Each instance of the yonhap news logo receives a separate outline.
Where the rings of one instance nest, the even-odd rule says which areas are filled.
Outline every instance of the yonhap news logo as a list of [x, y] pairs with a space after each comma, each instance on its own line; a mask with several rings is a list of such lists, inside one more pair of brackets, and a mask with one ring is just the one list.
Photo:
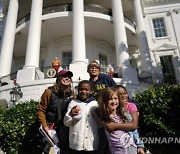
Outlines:
[[120, 145], [121, 145], [125, 148], [129, 147], [129, 146], [133, 145], [134, 141], [132, 140], [134, 140], [132, 136], [131, 137], [128, 133], [124, 133], [126, 134], [121, 135], [119, 139], [119, 141]]
[[139, 140], [145, 144], [180, 144], [180, 137], [141, 137]]

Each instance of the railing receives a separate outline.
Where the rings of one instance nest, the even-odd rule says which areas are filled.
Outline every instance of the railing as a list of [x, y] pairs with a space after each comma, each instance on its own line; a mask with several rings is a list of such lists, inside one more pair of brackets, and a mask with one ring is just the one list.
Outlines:
[[[51, 6], [44, 8], [43, 9], [42, 13], [43, 15], [51, 13], [60, 12], [68, 11], [72, 11], [72, 4], [68, 3], [69, 4], [63, 4]], [[98, 12], [99, 13], [105, 14], [111, 16], [112, 16], [112, 9], [104, 7], [100, 5], [96, 4], [85, 4], [84, 9], [84, 11]], [[27, 15], [18, 21], [16, 27], [17, 27], [24, 23], [30, 19], [30, 14]], [[124, 21], [130, 25], [134, 28], [136, 28], [135, 22], [131, 21], [130, 19], [124, 16]]]
[[43, 15], [51, 13], [60, 12], [68, 11], [72, 11], [72, 4], [65, 4], [61, 5], [57, 5], [51, 6], [44, 8], [43, 9], [42, 13]]
[[[96, 12], [104, 14], [111, 16], [113, 16], [112, 9], [104, 7], [100, 5], [96, 4], [87, 4], [84, 6], [84, 10], [87, 11]], [[125, 16], [124, 17], [124, 21], [130, 25], [134, 28], [136, 28], [135, 22], [131, 21], [130, 19]]]
[[[46, 74], [48, 70], [52, 68], [52, 66], [48, 66], [44, 67], [40, 67], [40, 70], [44, 73], [45, 77], [45, 78], [49, 78], [48, 77]], [[107, 67], [105, 66], [100, 66], [100, 72], [106, 74], [108, 74]], [[69, 65], [61, 65], [62, 68], [68, 70], [69, 70]]]
[[85, 4], [84, 9], [85, 11], [96, 12], [108, 15], [112, 16], [112, 10], [109, 8], [107, 8], [97, 4]]
[[16, 28], [28, 21], [30, 20], [30, 14], [27, 15], [18, 21], [16, 25]]
[[[139, 81], [145, 83], [149, 84], [158, 85], [164, 84], [166, 83], [173, 84], [177, 83], [176, 79], [171, 77], [174, 75], [169, 73], [164, 74], [149, 72], [141, 72], [145, 75], [144, 76], [143, 78], [142, 76], [138, 75]], [[4, 78], [10, 78], [12, 80], [16, 79], [17, 74], [17, 70], [16, 72], [10, 74], [2, 77], [0, 79], [0, 86], [3, 86], [9, 84], [4, 82], [2, 84], [1, 80]], [[44, 67], [40, 67], [40, 69], [43, 73], [44, 71], [45, 79], [50, 78], [47, 75], [48, 68], [49, 69], [53, 67], [51, 66], [48, 66]], [[100, 67], [101, 73], [108, 74], [107, 69], [107, 67], [103, 66], [101, 68]], [[69, 70], [69, 65], [61, 65], [62, 68], [65, 69]], [[113, 77], [117, 78], [121, 78], [122, 77], [117, 77], [119, 76], [115, 73]]]
[[[56, 5], [43, 8], [42, 12], [42, 16], [43, 15], [51, 13], [59, 12], [68, 11], [72, 11], [72, 4], [62, 4], [60, 5]], [[29, 20], [30, 20], [30, 14], [28, 14], [19, 20], [18, 21], [16, 25], [16, 27], [17, 27], [26, 22]]]
[[[50, 77], [47, 76], [47, 71], [50, 69], [52, 69], [52, 66], [44, 66], [46, 67], [41, 67], [39, 68], [41, 72], [42, 71], [44, 73], [45, 77], [45, 79]], [[14, 72], [5, 76], [1, 77], [0, 80], [2, 78], [6, 78], [7, 77], [11, 79], [12, 80], [16, 79], [17, 73], [18, 70]], [[107, 67], [105, 66], [101, 66], [100, 69], [101, 73], [107, 74], [108, 72], [107, 71]], [[64, 69], [69, 70], [69, 65], [61, 65], [61, 68]]]

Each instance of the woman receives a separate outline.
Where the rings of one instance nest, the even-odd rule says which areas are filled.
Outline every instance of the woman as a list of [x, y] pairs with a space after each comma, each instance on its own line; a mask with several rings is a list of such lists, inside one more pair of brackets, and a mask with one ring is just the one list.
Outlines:
[[63, 122], [64, 116], [67, 111], [67, 108], [69, 103], [72, 99], [73, 93], [71, 89], [71, 85], [73, 73], [70, 71], [65, 70], [61, 70], [58, 74], [57, 76], [56, 83], [52, 86], [47, 88], [42, 95], [38, 110], [38, 118], [40, 123], [48, 133], [49, 133], [52, 128], [56, 131], [59, 140], [59, 144], [57, 145], [61, 148], [61, 153], [64, 154], [68, 153], [69, 146], [68, 137], [68, 131], [69, 133], [68, 127], [65, 126]]

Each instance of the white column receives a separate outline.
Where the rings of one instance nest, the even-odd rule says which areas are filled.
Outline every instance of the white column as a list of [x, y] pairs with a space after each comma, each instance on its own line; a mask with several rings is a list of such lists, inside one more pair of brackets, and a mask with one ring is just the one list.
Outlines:
[[25, 66], [23, 67], [39, 67], [39, 63], [40, 47], [41, 29], [41, 18], [42, 14], [43, 0], [32, 0], [31, 13], [30, 18], [30, 22], [28, 36], [27, 47], [26, 51]]
[[146, 72], [151, 72], [152, 68], [152, 64], [150, 56], [148, 43], [146, 33], [144, 21], [142, 12], [142, 8], [141, 5], [140, 0], [131, 0], [133, 1], [134, 11], [136, 22], [137, 28], [136, 26], [138, 41], [140, 50], [141, 64], [142, 62], [141, 66], [142, 70]]
[[84, 15], [84, 0], [73, 0], [73, 31], [72, 35], [73, 49], [72, 53], [73, 57], [73, 62], [71, 63], [86, 63], [86, 56], [85, 39], [85, 32]]
[[116, 70], [117, 73], [122, 76], [122, 82], [133, 83], [139, 83], [138, 81], [137, 74], [136, 70], [131, 67], [129, 59], [128, 49], [126, 32], [124, 20], [124, 16], [122, 7], [122, 3], [121, 0], [112, 0], [113, 21], [114, 25], [114, 31], [116, 48], [117, 64], [119, 68], [120, 69]]
[[5, 27], [4, 34], [2, 42], [0, 58], [0, 77], [5, 76], [11, 73], [11, 67], [12, 61], [13, 51], [15, 36], [16, 25], [18, 12], [19, 4], [18, 5], [18, 0], [10, 0], [9, 3], [8, 11], [7, 16]]
[[25, 61], [25, 65], [23, 69], [18, 71], [17, 76], [17, 82], [25, 81], [29, 81], [39, 79], [44, 78], [44, 74], [39, 70], [39, 64], [40, 48], [41, 30], [41, 20], [42, 14], [43, 0], [32, 0], [31, 12], [30, 17], [30, 23], [29, 28], [27, 45]]
[[128, 51], [127, 40], [125, 27], [124, 20], [124, 16], [122, 7], [122, 3], [121, 0], [112, 0], [112, 7], [113, 15], [114, 31], [116, 47], [116, 49], [117, 63], [118, 67], [125, 67], [130, 66], [129, 58], [129, 54], [126, 52]]
[[78, 81], [79, 77], [81, 79], [87, 79], [89, 78], [89, 74], [87, 72], [87, 62], [86, 55], [85, 38], [85, 31], [84, 14], [84, 0], [73, 0], [73, 11], [72, 9], [73, 15], [73, 22], [72, 27], [73, 25], [72, 34], [72, 52], [73, 58], [72, 63], [71, 63], [69, 68], [73, 73], [73, 79], [74, 81]]

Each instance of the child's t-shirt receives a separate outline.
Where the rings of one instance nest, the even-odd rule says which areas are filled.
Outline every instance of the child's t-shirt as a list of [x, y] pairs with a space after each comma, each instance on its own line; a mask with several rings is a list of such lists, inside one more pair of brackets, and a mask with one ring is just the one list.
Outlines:
[[[130, 113], [135, 112], [133, 111], [138, 111], [136, 105], [132, 103], [127, 102], [125, 106], [126, 112], [125, 113], [126, 119], [127, 117], [126, 122], [131, 122], [132, 121], [132, 117]], [[129, 131], [129, 133], [132, 137], [133, 136], [135, 142], [138, 147], [142, 147], [143, 148], [144, 147], [144, 143], [140, 140], [139, 134], [137, 130], [137, 129], [133, 131]]]
[[135, 111], [139, 111], [138, 110], [135, 104], [127, 102], [125, 106], [125, 109], [130, 113]]

